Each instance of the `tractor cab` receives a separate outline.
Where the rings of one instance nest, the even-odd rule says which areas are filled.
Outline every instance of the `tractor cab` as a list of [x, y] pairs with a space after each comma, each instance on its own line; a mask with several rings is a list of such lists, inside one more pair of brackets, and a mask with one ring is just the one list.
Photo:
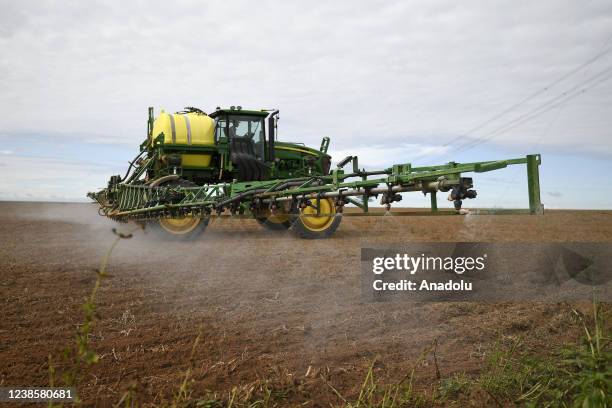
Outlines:
[[[232, 107], [228, 109], [218, 109], [209, 115], [215, 122], [215, 141], [222, 156], [225, 151], [229, 151], [229, 161], [237, 171], [236, 178], [243, 181], [264, 180], [269, 178], [274, 160], [274, 132], [278, 111], [263, 111], [243, 110], [239, 107]], [[219, 167], [224, 167], [221, 162]]]
[[[218, 109], [209, 115], [215, 122], [215, 142], [219, 150], [219, 168], [227, 169], [227, 163], [231, 163], [232, 172], [225, 171], [219, 179], [227, 181], [249, 181], [328, 174], [331, 163], [331, 158], [327, 153], [329, 139], [325, 137], [319, 149], [307, 147], [302, 143], [279, 142], [277, 136], [278, 110], [244, 110], [240, 107], [231, 107], [227, 109]], [[229, 156], [227, 160], [223, 160], [224, 156]]]

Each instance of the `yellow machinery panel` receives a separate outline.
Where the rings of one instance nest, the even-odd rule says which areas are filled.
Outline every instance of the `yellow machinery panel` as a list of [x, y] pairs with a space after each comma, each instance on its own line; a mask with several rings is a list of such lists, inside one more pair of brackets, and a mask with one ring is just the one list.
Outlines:
[[[151, 142], [162, 133], [164, 134], [164, 145], [179, 145], [192, 146], [214, 146], [214, 120], [207, 115], [191, 112], [184, 114], [173, 114], [167, 113], [162, 110], [160, 114], [155, 120], [153, 125]], [[209, 167], [211, 159], [211, 154], [182, 154], [182, 166], [187, 167], [196, 168]]]

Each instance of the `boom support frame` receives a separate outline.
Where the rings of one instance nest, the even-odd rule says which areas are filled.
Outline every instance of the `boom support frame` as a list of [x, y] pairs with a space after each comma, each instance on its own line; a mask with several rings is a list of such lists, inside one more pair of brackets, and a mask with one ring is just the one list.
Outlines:
[[[102, 214], [119, 221], [142, 220], [182, 216], [208, 217], [213, 213], [222, 214], [226, 209], [233, 215], [252, 215], [260, 209], [274, 210], [279, 202], [293, 206], [301, 204], [316, 207], [319, 216], [317, 201], [323, 198], [334, 199], [341, 210], [345, 203], [351, 203], [362, 209], [365, 214], [369, 212], [368, 199], [382, 194], [382, 202], [389, 209], [392, 202], [401, 200], [397, 193], [415, 191], [430, 195], [431, 212], [438, 214], [437, 191], [449, 192], [461, 204], [462, 199], [475, 197], [476, 193], [472, 189], [472, 177], [462, 177], [462, 173], [481, 173], [497, 170], [513, 165], [526, 164], [528, 186], [529, 214], [543, 214], [540, 192], [539, 167], [542, 159], [538, 153], [519, 158], [503, 160], [466, 163], [450, 162], [444, 165], [413, 167], [411, 163], [398, 164], [384, 170], [370, 171], [359, 169], [357, 156], [350, 156], [341, 161], [339, 167], [331, 171], [329, 175], [258, 181], [223, 183], [192, 187], [153, 186], [139, 181], [133, 175], [123, 182], [112, 179], [107, 189], [87, 195], [100, 204]], [[352, 161], [352, 171], [346, 173], [343, 167]], [[143, 173], [144, 169], [138, 169], [134, 172], [139, 175]]]

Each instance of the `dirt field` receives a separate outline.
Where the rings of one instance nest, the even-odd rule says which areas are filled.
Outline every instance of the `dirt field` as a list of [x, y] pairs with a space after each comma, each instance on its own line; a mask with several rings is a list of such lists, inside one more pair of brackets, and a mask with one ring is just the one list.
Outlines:
[[[347, 398], [355, 398], [370, 366], [374, 363], [374, 375], [384, 381], [398, 381], [410, 373], [421, 352], [437, 339], [437, 362], [442, 378], [460, 372], [475, 374], [481, 369], [486, 353], [498, 339], [522, 336], [528, 349], [544, 353], [552, 345], [576, 340], [581, 329], [572, 318], [569, 304], [365, 303], [360, 292], [360, 247], [365, 243], [390, 243], [434, 241], [543, 242], [586, 241], [612, 241], [612, 212], [550, 211], [541, 217], [498, 215], [434, 217], [346, 217], [332, 240], [302, 241], [286, 233], [266, 232], [255, 221], [223, 220], [211, 224], [203, 236], [195, 242], [166, 242], [137, 231], [132, 239], [121, 241], [112, 255], [108, 271], [112, 276], [103, 282], [98, 299], [98, 316], [90, 339], [101, 360], [88, 371], [79, 392], [88, 405], [106, 406], [118, 402], [129, 388], [141, 404], [168, 402], [178, 390], [190, 367], [189, 391], [194, 399], [214, 394], [225, 399], [234, 386], [245, 392], [263, 385], [285, 392], [283, 405], [327, 406], [343, 402], [331, 387]], [[0, 203], [0, 296], [3, 316], [0, 331], [0, 382], [2, 386], [48, 386], [48, 356], [62, 369], [62, 349], [73, 343], [75, 329], [82, 320], [82, 299], [90, 293], [102, 258], [114, 239], [111, 228], [117, 225], [97, 215], [94, 205], [74, 204]], [[416, 366], [415, 387], [429, 390], [437, 377], [429, 357]], [[484, 396], [480, 404], [491, 404]], [[586, 311], [590, 305], [577, 305]], [[199, 333], [201, 341], [193, 347]]]

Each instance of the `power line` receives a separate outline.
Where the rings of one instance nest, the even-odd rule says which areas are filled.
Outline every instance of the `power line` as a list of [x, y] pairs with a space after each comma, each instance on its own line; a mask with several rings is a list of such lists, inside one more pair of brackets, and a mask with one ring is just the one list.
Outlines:
[[[490, 134], [486, 136], [469, 142], [456, 149], [455, 152], [465, 151], [485, 142], [518, 126], [553, 109], [586, 92], [596, 86], [611, 79], [612, 75], [604, 76], [604, 77], [587, 87], [577, 90], [581, 86], [583, 86], [595, 78], [594, 76], [590, 79], [546, 102], [534, 110], [523, 115], [513, 120], [498, 128]], [[596, 75], [596, 78], [612, 70], [612, 66]], [[559, 102], [559, 98], [563, 98]]]
[[586, 68], [598, 60], [603, 56], [612, 51], [612, 48], [606, 49], [612, 39], [612, 34], [604, 43], [604, 44], [598, 53], [590, 59], [577, 67], [546, 85], [546, 86], [531, 94], [525, 98], [488, 119], [460, 135], [455, 137], [444, 144], [443, 147], [446, 147], [491, 123], [509, 113], [538, 96], [546, 92], [561, 82]]
[[[491, 123], [495, 121], [538, 96], [549, 90], [561, 82], [588, 67], [605, 55], [612, 51], [612, 47], [608, 48], [609, 43], [612, 41], [612, 35], [610, 35], [603, 44], [598, 53], [588, 60], [565, 74], [556, 79], [537, 91], [474, 127], [468, 131], [447, 141], [442, 147], [446, 147]], [[491, 134], [487, 136], [479, 138], [476, 141], [472, 140], [459, 146], [456, 151], [471, 149], [473, 147], [519, 125], [540, 115], [550, 110], [546, 108], [548, 104], [554, 103], [557, 99], [561, 98], [571, 92], [575, 89], [595, 79], [609, 70], [608, 68], [593, 77], [549, 100], [534, 110], [545, 109], [534, 114], [533, 110], [514, 119], [497, 129]], [[561, 102], [563, 103], [568, 101], [574, 97], [587, 91], [590, 87], [572, 96]], [[413, 159], [413, 161], [431, 154], [425, 153]], [[551, 109], [562, 104], [556, 102]], [[508, 126], [508, 129], [500, 130]], [[527, 117], [524, 121], [520, 119]], [[605, 82], [608, 78], [600, 82]]]

